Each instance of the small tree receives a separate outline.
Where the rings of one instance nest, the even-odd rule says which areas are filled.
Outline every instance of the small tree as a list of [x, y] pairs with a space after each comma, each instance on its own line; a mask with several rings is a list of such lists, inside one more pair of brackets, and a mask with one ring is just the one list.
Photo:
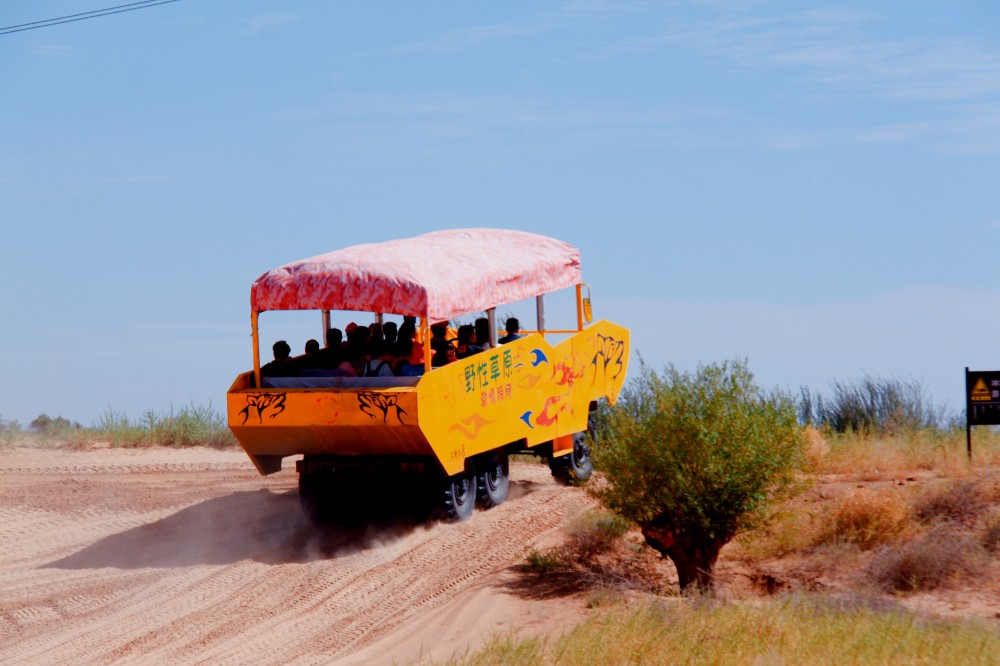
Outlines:
[[778, 496], [789, 494], [802, 461], [805, 444], [793, 400], [779, 391], [765, 393], [756, 386], [744, 360], [700, 367], [694, 376], [667, 365], [662, 376], [642, 365], [640, 375], [628, 383], [616, 408], [608, 416], [604, 441], [594, 452], [595, 464], [604, 474], [606, 482], [592, 491], [608, 507], [638, 524], [647, 542], [676, 565], [682, 591], [693, 585], [708, 592], [714, 588], [714, 568], [721, 548], [737, 534], [760, 524], [766, 517], [767, 506]]

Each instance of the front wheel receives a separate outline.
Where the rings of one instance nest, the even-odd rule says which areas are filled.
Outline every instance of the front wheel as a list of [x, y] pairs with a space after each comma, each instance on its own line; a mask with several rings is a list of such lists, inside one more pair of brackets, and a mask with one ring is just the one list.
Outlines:
[[461, 473], [448, 477], [445, 481], [441, 507], [444, 518], [450, 522], [457, 522], [466, 520], [471, 517], [475, 505], [477, 493], [477, 485], [474, 467], [471, 460], [467, 460], [465, 470]]
[[552, 457], [549, 462], [552, 475], [556, 478], [568, 483], [584, 483], [590, 478], [593, 472], [593, 464], [590, 454], [590, 441], [596, 441], [594, 426], [591, 420], [588, 424], [588, 432], [576, 433], [573, 438], [573, 448], [570, 454], [558, 457]]

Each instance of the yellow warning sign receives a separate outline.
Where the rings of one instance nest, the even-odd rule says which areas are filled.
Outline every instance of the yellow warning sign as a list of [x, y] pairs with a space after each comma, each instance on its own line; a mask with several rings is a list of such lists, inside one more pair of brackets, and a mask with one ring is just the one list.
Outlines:
[[990, 391], [982, 377], [978, 378], [971, 391], [970, 398], [971, 401], [990, 401], [992, 396]]

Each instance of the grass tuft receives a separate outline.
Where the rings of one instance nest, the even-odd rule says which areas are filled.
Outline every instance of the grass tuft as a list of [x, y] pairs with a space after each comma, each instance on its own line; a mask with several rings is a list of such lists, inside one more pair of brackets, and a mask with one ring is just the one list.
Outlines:
[[544, 551], [540, 551], [536, 549], [531, 549], [527, 554], [525, 558], [527, 569], [534, 573], [543, 575], [552, 573], [563, 567], [563, 557], [559, 549], [552, 549]]
[[917, 518], [927, 523], [944, 520], [966, 522], [974, 522], [989, 507], [989, 499], [986, 495], [984, 486], [977, 480], [956, 479], [918, 498], [914, 505], [914, 513]]
[[1000, 554], [1000, 508], [993, 508], [990, 512], [986, 513], [981, 519], [978, 527], [979, 541], [983, 548], [989, 552], [995, 554]]
[[868, 567], [868, 576], [878, 587], [891, 592], [908, 592], [925, 591], [949, 587], [958, 582], [978, 579], [984, 575], [989, 564], [987, 556], [980, 544], [968, 534], [955, 531], [946, 525], [939, 525], [915, 540], [895, 546], [887, 546], [875, 555]]
[[587, 561], [602, 553], [607, 552], [628, 530], [630, 526], [628, 521], [616, 514], [606, 512], [598, 513], [588, 511], [582, 514], [573, 521], [567, 529], [567, 542], [566, 549], [572, 558], [579, 562]]
[[817, 535], [816, 544], [840, 543], [845, 542], [853, 544], [864, 550], [893, 541], [908, 525], [909, 510], [903, 498], [894, 489], [872, 490], [863, 488], [854, 490], [845, 496], [834, 506], [829, 524]]

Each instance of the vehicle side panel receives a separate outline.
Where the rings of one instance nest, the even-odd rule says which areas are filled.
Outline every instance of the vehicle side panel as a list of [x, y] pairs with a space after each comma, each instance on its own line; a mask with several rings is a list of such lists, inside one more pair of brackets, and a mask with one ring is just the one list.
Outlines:
[[604, 397], [613, 403], [619, 392], [627, 370], [629, 335], [627, 329], [603, 320], [553, 346], [541, 335], [532, 335], [435, 370], [421, 379], [417, 389], [421, 428], [442, 465], [449, 474], [461, 472], [466, 458], [508, 443], [523, 441], [528, 448], [587, 429], [590, 402]]

